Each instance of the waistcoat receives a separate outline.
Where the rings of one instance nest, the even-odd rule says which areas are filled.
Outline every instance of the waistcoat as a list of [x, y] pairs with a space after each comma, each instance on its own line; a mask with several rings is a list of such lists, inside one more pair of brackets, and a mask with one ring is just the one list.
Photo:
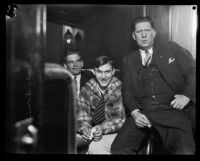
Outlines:
[[[169, 105], [171, 100], [172, 100], [175, 93], [172, 89], [167, 83], [159, 70], [159, 69], [156, 63], [155, 54], [153, 54], [152, 60], [148, 67], [146, 67], [142, 66], [140, 73], [139, 88], [139, 101], [143, 110], [153, 111], [156, 110], [162, 110], [160, 105]], [[172, 108], [169, 106], [164, 106], [164, 108]]]

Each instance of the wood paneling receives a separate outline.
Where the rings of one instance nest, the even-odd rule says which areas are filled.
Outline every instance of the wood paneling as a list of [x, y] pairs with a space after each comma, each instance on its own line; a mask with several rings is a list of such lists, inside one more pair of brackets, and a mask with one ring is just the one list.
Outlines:
[[85, 39], [83, 49], [82, 48], [85, 59], [85, 67], [93, 67], [93, 63], [96, 57], [103, 55], [107, 55], [111, 57], [114, 61], [117, 68], [121, 68], [122, 57], [127, 54], [131, 51], [135, 49], [137, 45], [133, 40], [131, 35], [131, 23], [134, 18], [138, 16], [142, 16], [143, 11], [141, 5], [113, 5], [108, 7], [101, 13], [99, 13], [94, 16], [85, 23]]
[[146, 8], [146, 15], [151, 17], [154, 22], [155, 28], [157, 32], [156, 38], [155, 41], [168, 41], [169, 39], [169, 6], [167, 5], [147, 5]]
[[47, 22], [47, 34], [46, 43], [47, 51], [45, 57], [45, 61], [48, 62], [57, 63], [61, 63], [62, 58], [64, 50], [63, 45], [63, 25], [48, 21]]

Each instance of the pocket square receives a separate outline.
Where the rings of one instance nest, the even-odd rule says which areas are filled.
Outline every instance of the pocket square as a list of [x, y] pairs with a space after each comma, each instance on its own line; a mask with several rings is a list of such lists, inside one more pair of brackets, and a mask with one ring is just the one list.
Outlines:
[[171, 58], [171, 56], [168, 60], [168, 62], [169, 64], [175, 61], [175, 58]]

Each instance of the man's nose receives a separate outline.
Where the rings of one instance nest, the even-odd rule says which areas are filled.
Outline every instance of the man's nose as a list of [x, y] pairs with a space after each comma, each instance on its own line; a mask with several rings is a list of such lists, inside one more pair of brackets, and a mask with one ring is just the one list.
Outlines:
[[142, 31], [142, 36], [143, 38], [147, 36], [146, 32], [144, 31]]
[[102, 73], [102, 78], [105, 78], [105, 73]]
[[74, 62], [74, 66], [78, 66], [78, 62]]

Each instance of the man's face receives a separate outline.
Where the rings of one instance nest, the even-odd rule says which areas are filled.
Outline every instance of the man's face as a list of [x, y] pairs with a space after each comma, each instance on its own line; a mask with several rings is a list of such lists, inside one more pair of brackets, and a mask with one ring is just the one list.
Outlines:
[[156, 31], [152, 28], [150, 23], [148, 22], [139, 22], [141, 23], [137, 23], [135, 27], [135, 33], [134, 31], [132, 35], [134, 39], [134, 41], [135, 39], [140, 48], [146, 50], [144, 49], [148, 49], [152, 47], [154, 42], [155, 34], [156, 36]]
[[66, 56], [66, 64], [67, 68], [73, 75], [77, 75], [80, 74], [81, 71], [83, 66], [83, 62], [79, 55], [77, 54], [74, 54]]
[[114, 75], [115, 71], [111, 65], [112, 64], [106, 63], [108, 64], [105, 64], [99, 67], [100, 68], [95, 68], [95, 74], [97, 81], [100, 85], [100, 86], [105, 87], [109, 84], [111, 80], [113, 75]]

